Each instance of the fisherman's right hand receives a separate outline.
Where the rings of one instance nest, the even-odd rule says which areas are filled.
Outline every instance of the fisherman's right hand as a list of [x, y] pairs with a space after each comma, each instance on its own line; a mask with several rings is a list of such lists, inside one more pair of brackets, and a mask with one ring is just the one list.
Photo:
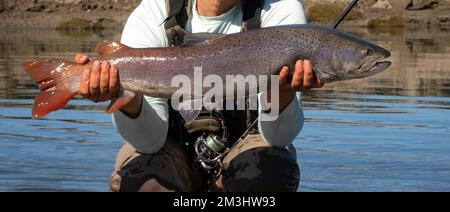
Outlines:
[[[110, 65], [107, 61], [94, 61], [94, 66], [93, 64], [92, 70], [86, 70], [83, 74], [82, 82], [79, 89], [79, 93], [84, 97], [92, 101], [97, 102], [104, 102], [110, 100], [116, 100], [119, 96], [120, 86], [120, 82], [118, 70], [115, 66]], [[124, 114], [130, 118], [138, 118], [142, 110], [143, 95], [136, 95], [128, 104], [121, 108], [121, 110]], [[75, 62], [81, 65], [89, 63], [89, 58], [86, 54], [78, 53], [75, 58]]]
[[[91, 70], [88, 69], [84, 71], [82, 80], [80, 85], [79, 92], [82, 96], [94, 102], [103, 102], [117, 98], [119, 94], [120, 86], [119, 76], [117, 68], [113, 65], [111, 65], [106, 61], [94, 61], [93, 65]], [[75, 56], [75, 62], [82, 65], [89, 63], [90, 59], [87, 55], [80, 53]]]

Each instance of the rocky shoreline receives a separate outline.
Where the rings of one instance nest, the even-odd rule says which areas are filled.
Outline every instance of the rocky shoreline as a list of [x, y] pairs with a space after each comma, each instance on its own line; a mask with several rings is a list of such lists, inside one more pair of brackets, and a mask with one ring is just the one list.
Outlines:
[[[97, 28], [112, 28], [122, 26], [125, 22], [128, 16], [140, 2], [140, 0], [119, 1], [117, 0], [36, 0], [32, 1], [26, 0], [3, 0], [0, 3], [0, 27], [5, 28], [73, 28], [73, 29], [84, 28], [91, 30]], [[70, 24], [82, 24], [75, 20], [82, 20], [86, 26], [75, 25], [71, 26]], [[64, 22], [68, 25], [63, 26]]]
[[[120, 1], [118, 0], [36, 0], [32, 1], [26, 0], [2, 0], [0, 3], [0, 27], [5, 28], [50, 28], [84, 30], [101, 30], [107, 28], [114, 28], [123, 26], [128, 16], [139, 3], [141, 0]], [[368, 0], [360, 2], [358, 7], [344, 24], [353, 26], [376, 27], [394, 27], [404, 26], [411, 28], [421, 28], [426, 27], [450, 30], [450, 0]], [[333, 22], [337, 13], [339, 13], [352, 0], [301, 0], [309, 17], [314, 22], [324, 23], [324, 24]]]
[[[406, 28], [431, 28], [441, 30], [450, 30], [450, 0], [365, 0], [359, 2], [358, 5], [353, 12], [357, 17], [352, 20], [347, 20], [344, 25], [371, 27], [398, 27], [402, 26]], [[352, 1], [350, 0], [302, 0], [310, 19], [314, 17], [311, 11], [319, 5], [322, 4], [329, 5], [341, 11]], [[333, 13], [333, 11], [328, 11], [321, 9], [319, 14]], [[334, 20], [322, 20], [328, 22]]]

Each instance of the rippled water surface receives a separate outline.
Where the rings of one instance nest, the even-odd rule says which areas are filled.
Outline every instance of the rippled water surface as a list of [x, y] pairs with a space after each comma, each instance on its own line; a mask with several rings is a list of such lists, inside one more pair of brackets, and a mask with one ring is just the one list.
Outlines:
[[[302, 171], [301, 191], [450, 191], [450, 32], [432, 31], [406, 31], [376, 32], [359, 29], [347, 29], [361, 36], [377, 42], [393, 52], [393, 66], [389, 71], [372, 78], [328, 85], [323, 89], [305, 94], [303, 102], [307, 122], [303, 131], [295, 141]], [[26, 60], [37, 58], [60, 58], [71, 59], [76, 52], [93, 52], [96, 43], [103, 40], [119, 40], [119, 33], [91, 34], [70, 34], [47, 30], [5, 30], [0, 33], [0, 191], [107, 191], [109, 177], [113, 169], [115, 154], [124, 142], [113, 128], [109, 116], [103, 112], [104, 105], [96, 105], [83, 100], [72, 101], [68, 107], [41, 120], [31, 120], [31, 108], [37, 89], [19, 65]]]

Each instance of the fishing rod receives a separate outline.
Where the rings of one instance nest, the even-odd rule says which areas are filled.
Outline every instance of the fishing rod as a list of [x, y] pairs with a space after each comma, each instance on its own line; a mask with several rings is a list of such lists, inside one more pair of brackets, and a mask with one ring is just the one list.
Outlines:
[[339, 17], [336, 22], [334, 26], [333, 27], [335, 30], [340, 24], [346, 17], [356, 5], [357, 4], [359, 0], [353, 0], [350, 4], [343, 12]]
[[[338, 18], [336, 22], [333, 27], [335, 30], [340, 24], [347, 16], [357, 4], [360, 1], [358, 0], [353, 0], [350, 4], [342, 13]], [[241, 140], [245, 138], [250, 132], [251, 130], [257, 126], [260, 117], [258, 117], [249, 128], [243, 135], [240, 139]], [[236, 143], [238, 143], [237, 141]]]

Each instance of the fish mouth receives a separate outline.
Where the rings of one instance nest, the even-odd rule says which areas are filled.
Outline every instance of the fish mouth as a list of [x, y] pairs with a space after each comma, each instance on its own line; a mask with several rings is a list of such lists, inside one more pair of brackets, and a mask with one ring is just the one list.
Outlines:
[[361, 71], [354, 77], [357, 78], [363, 78], [375, 75], [382, 72], [392, 65], [393, 64], [389, 61], [382, 61], [387, 58], [385, 57], [381, 57], [383, 58], [371, 59], [370, 59], [363, 63], [360, 68]]
[[380, 73], [384, 71], [389, 67], [390, 67], [392, 63], [389, 61], [381, 61], [377, 62], [370, 68], [366, 71], [362, 73], [359, 77], [364, 78], [362, 77], [367, 77], [375, 75]]
[[370, 67], [367, 72], [374, 74], [380, 73], [388, 68], [392, 65], [392, 62], [388, 61], [383, 61], [386, 59], [390, 57], [391, 55], [391, 53], [389, 51], [385, 50], [383, 50], [383, 56], [373, 61], [372, 65], [368, 67]]
[[390, 67], [392, 64], [392, 62], [388, 61], [378, 61], [380, 62], [376, 62], [368, 71], [369, 72], [375, 74], [383, 71]]

